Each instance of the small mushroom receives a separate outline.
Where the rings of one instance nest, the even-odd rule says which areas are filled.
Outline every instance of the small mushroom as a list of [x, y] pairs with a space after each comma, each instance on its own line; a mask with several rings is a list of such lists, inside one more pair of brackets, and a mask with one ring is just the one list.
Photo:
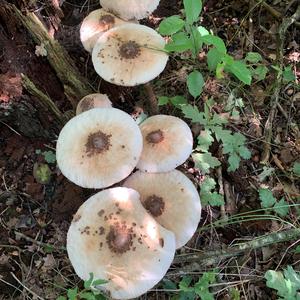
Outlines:
[[108, 280], [107, 284], [100, 286], [110, 293], [112, 299], [130, 299], [140, 296], [151, 288], [161, 280], [167, 271], [173, 259], [175, 252], [175, 239], [174, 234], [158, 224], [155, 220], [144, 208], [141, 204], [139, 194], [135, 190], [121, 187], [104, 190], [98, 193], [87, 200], [79, 209], [75, 215], [67, 234], [67, 249], [70, 260], [78, 276], [84, 280], [89, 279], [89, 273], [94, 273], [94, 278]]
[[164, 69], [168, 60], [168, 56], [164, 50], [165, 41], [156, 31], [146, 26], [135, 24], [126, 24], [112, 29], [103, 34], [97, 41], [92, 52], [92, 59], [95, 70], [103, 79], [114, 84], [125, 86], [133, 86], [145, 83], [150, 81], [159, 75]]
[[118, 109], [112, 108], [95, 108], [82, 113], [74, 117], [64, 126], [59, 135], [57, 142], [56, 154], [58, 166], [63, 174], [71, 181], [80, 186], [88, 188], [104, 188], [120, 181], [128, 176], [137, 164], [142, 148], [142, 138], [140, 130], [138, 126], [130, 115]]
[[99, 9], [92, 11], [89, 15], [85, 17], [80, 28], [80, 39], [85, 49], [86, 50], [91, 53], [94, 46], [97, 40], [103, 33], [112, 28], [127, 23], [126, 21], [120, 19], [112, 14], [108, 12], [103, 9]]
[[102, 94], [96, 93], [94, 94], [92, 94], [88, 95], [81, 99], [77, 106], [76, 111], [76, 115], [80, 114], [80, 113], [84, 112], [93, 108], [111, 108], [112, 106], [112, 102], [111, 102], [106, 94]]
[[176, 243], [176, 248], [180, 248], [188, 242], [194, 234], [197, 229], [201, 214], [201, 206], [199, 194], [193, 183], [181, 172], [177, 170], [165, 173], [145, 173], [138, 171], [126, 179], [124, 186], [130, 188], [135, 189], [140, 194], [142, 204], [146, 209], [156, 220], [156, 221], [167, 229], [175, 233]]
[[192, 133], [188, 125], [184, 121], [177, 117], [166, 115], [156, 115], [151, 117], [150, 117], [140, 124], [140, 128], [143, 136], [143, 141], [144, 145], [141, 157], [138, 163], [137, 168], [145, 172], [155, 173], [156, 172], [167, 172], [172, 170], [183, 163], [188, 158], [192, 151], [193, 143], [193, 138]]
[[112, 12], [117, 15], [121, 18], [126, 20], [135, 19], [142, 19], [146, 17], [152, 13], [157, 7], [159, 3], [159, 0], [100, 0], [100, 3], [103, 8], [107, 10]]

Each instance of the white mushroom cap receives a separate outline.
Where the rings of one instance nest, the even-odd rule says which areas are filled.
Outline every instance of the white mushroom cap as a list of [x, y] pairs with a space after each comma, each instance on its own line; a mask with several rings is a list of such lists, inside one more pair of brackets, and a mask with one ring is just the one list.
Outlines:
[[97, 93], [93, 94], [90, 94], [82, 98], [78, 104], [76, 110], [76, 115], [80, 114], [80, 113], [84, 112], [93, 108], [111, 108], [112, 106], [112, 102], [111, 102], [106, 94], [102, 94]]
[[92, 11], [89, 15], [85, 17], [80, 28], [80, 39], [85, 49], [86, 50], [91, 53], [94, 46], [98, 38], [106, 31], [116, 26], [128, 23], [125, 21], [120, 19], [112, 14], [108, 12], [103, 9], [99, 9]]
[[159, 3], [159, 0], [100, 0], [100, 3], [103, 8], [114, 13], [123, 19], [127, 20], [134, 19], [134, 18], [139, 20], [144, 18], [151, 14], [157, 7]]
[[80, 114], [71, 119], [63, 128], [60, 133], [57, 142], [56, 155], [58, 165], [62, 173], [71, 181], [80, 186], [90, 188], [104, 188], [120, 181], [128, 176], [137, 164], [142, 148], [142, 138], [140, 130], [138, 126], [132, 118], [126, 113], [118, 109], [112, 108], [95, 108]]
[[143, 137], [144, 144], [142, 154], [140, 160], [137, 165], [137, 168], [145, 172], [155, 173], [156, 172], [167, 172], [172, 170], [183, 163], [188, 158], [192, 151], [193, 143], [193, 138], [192, 133], [188, 125], [181, 119], [173, 116], [165, 115], [156, 115], [151, 117], [150, 117], [140, 124], [140, 127]]
[[176, 248], [180, 248], [188, 242], [194, 234], [197, 229], [201, 214], [201, 206], [199, 194], [192, 182], [181, 172], [177, 170], [165, 173], [145, 173], [138, 171], [126, 179], [124, 186], [134, 189], [140, 193], [142, 204], [146, 209], [156, 220], [156, 221], [167, 229], [175, 233], [176, 243]]
[[104, 80], [118, 85], [127, 86], [133, 86], [145, 83], [150, 81], [159, 75], [164, 69], [168, 60], [168, 56], [164, 50], [165, 41], [156, 31], [146, 26], [134, 24], [126, 24], [112, 29], [103, 34], [97, 41], [92, 52], [92, 59], [95, 70]]
[[67, 247], [68, 255], [75, 270], [79, 277], [86, 281], [89, 277], [89, 273], [93, 273], [95, 279], [103, 279], [109, 282], [101, 286], [107, 290], [113, 299], [131, 299], [139, 296], [151, 288], [162, 279], [172, 262], [175, 252], [175, 238], [174, 234], [161, 226], [154, 219], [143, 207], [139, 199], [139, 194], [134, 190], [122, 187], [118, 187], [102, 191], [88, 199], [79, 209], [74, 217], [67, 236]]

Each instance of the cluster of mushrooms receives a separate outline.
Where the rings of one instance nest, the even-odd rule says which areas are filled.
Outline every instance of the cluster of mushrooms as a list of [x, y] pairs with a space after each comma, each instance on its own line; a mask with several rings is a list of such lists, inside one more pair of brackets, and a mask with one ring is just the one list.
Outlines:
[[[61, 171], [68, 179], [81, 187], [103, 189], [83, 203], [74, 216], [67, 235], [67, 249], [70, 260], [78, 276], [86, 281], [93, 272], [94, 278], [107, 280], [106, 284], [98, 287], [105, 290], [113, 299], [129, 299], [137, 297], [145, 293], [161, 280], [172, 263], [176, 250], [186, 244], [196, 231], [201, 215], [201, 205], [198, 191], [190, 180], [181, 172], [175, 169], [187, 159], [192, 152], [193, 140], [191, 130], [185, 122], [175, 116], [161, 115], [151, 116], [139, 125], [129, 114], [113, 107], [107, 95], [93, 94], [85, 97], [79, 102], [76, 112], [76, 116], [67, 123], [59, 134], [56, 152], [58, 165]], [[144, 30], [144, 26], [133, 24], [124, 24], [113, 28], [100, 35], [96, 41], [90, 38], [88, 44], [93, 50], [93, 61], [123, 53], [123, 58], [116, 58], [116, 67], [107, 66], [104, 59], [97, 70], [106, 81], [111, 75], [116, 82], [129, 85], [138, 84], [140, 75], [144, 83], [149, 77], [148, 71], [135, 66], [135, 56], [141, 55], [147, 65], [152, 60], [152, 67], [156, 65], [154, 58], [167, 55], [155, 47], [143, 49], [144, 45], [149, 45], [152, 35], [152, 29], [148, 28], [142, 36], [144, 40], [142, 44], [134, 41], [136, 30]], [[155, 9], [159, 1], [147, 0], [101, 0], [101, 6], [124, 18], [144, 17]], [[102, 10], [106, 21], [111, 15], [115, 20], [114, 24], [125, 22]], [[131, 63], [131, 69], [118, 73], [118, 69]], [[129, 29], [134, 29], [131, 33], [123, 37], [121, 33]], [[122, 43], [126, 36], [128, 38], [125, 51]], [[103, 69], [110, 75], [105, 78]], [[89, 15], [84, 21], [82, 26], [87, 22]], [[154, 69], [158, 71], [157, 65]]]

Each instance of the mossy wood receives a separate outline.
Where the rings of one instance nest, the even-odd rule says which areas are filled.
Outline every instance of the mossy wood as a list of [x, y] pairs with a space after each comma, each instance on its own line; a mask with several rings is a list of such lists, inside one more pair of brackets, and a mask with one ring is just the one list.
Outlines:
[[19, 24], [21, 22], [31, 35], [34, 41], [38, 45], [43, 44], [47, 52], [47, 58], [50, 64], [55, 71], [58, 77], [63, 85], [65, 94], [73, 106], [75, 108], [80, 99], [93, 92], [86, 78], [81, 75], [65, 49], [54, 39], [50, 37], [45, 27], [35, 14], [30, 12], [25, 15], [21, 13], [19, 9], [14, 5], [5, 2], [1, 6], [0, 13], [4, 14], [13, 18], [17, 19]]

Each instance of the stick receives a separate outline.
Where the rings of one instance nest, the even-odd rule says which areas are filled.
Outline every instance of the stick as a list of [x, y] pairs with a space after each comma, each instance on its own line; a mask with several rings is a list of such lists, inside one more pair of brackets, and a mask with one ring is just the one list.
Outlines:
[[35, 85], [26, 75], [22, 74], [21, 73], [22, 83], [24, 87], [29, 93], [38, 98], [41, 105], [46, 109], [51, 111], [57, 120], [61, 125], [64, 125], [67, 121], [65, 117], [61, 111], [60, 111], [56, 105], [48, 96], [38, 89]]
[[151, 84], [149, 83], [144, 84], [144, 85], [148, 99], [147, 103], [149, 106], [149, 110], [151, 115], [154, 115], [159, 113], [159, 110], [157, 98], [153, 90], [153, 88]]
[[274, 244], [293, 240], [300, 237], [300, 228], [296, 228], [294, 229], [290, 229], [286, 231], [283, 231], [269, 234], [252, 240], [219, 250], [211, 251], [200, 252], [192, 254], [188, 254], [180, 255], [176, 256], [173, 263], [188, 263], [196, 262], [202, 266], [207, 266], [218, 262], [222, 259], [239, 255], [243, 254], [245, 251], [250, 250], [258, 249], [266, 246]]
[[35, 43], [39, 45], [43, 43], [47, 53], [47, 59], [59, 78], [63, 85], [65, 94], [75, 109], [80, 99], [93, 92], [86, 78], [81, 76], [74, 63], [64, 48], [54, 39], [50, 37], [45, 27], [33, 12], [23, 15], [14, 4], [8, 4], [5, 0], [3, 4], [0, 5], [0, 14], [6, 18], [10, 17], [14, 18], [26, 28], [31, 35]]

